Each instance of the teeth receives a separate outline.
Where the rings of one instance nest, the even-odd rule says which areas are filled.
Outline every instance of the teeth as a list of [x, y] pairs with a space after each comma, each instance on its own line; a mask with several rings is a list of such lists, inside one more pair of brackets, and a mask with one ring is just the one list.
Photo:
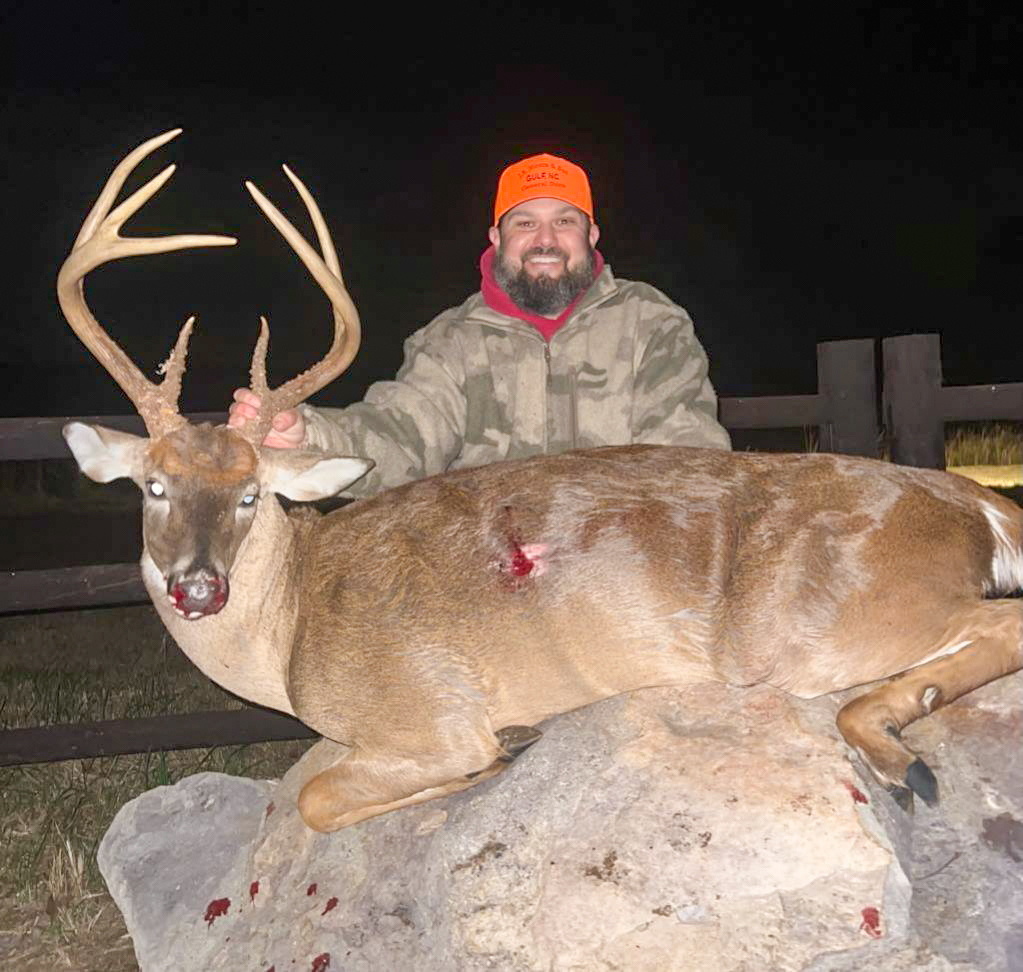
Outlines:
[[201, 612], [196, 611], [188, 614], [186, 619], [192, 620], [200, 618], [202, 616]]

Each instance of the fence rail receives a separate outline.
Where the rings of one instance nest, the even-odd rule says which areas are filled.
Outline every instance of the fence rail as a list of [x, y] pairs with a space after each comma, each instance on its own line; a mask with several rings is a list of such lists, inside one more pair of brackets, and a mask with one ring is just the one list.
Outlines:
[[14, 765], [136, 753], [310, 738], [316, 734], [297, 720], [280, 713], [251, 707], [240, 710], [210, 711], [196, 713], [7, 730], [0, 734], [0, 767]]
[[21, 613], [33, 610], [54, 610], [138, 603], [146, 601], [148, 596], [142, 581], [138, 563], [119, 564], [4, 572], [0, 581], [0, 613]]
[[[877, 390], [876, 342], [872, 339], [829, 342], [817, 345], [818, 392], [808, 395], [720, 399], [721, 423], [731, 430], [817, 427], [823, 450], [865, 456], [878, 456], [882, 441], [878, 415], [884, 414], [886, 438], [895, 461], [909, 465], [944, 468], [944, 422], [949, 421], [998, 420], [1023, 421], [1023, 383], [945, 388], [942, 383], [939, 336], [914, 335], [883, 340], [883, 390], [879, 404]], [[0, 731], [0, 766], [114, 754], [309, 737], [313, 733], [294, 718], [256, 708], [243, 710]], [[148, 600], [136, 564], [123, 564], [0, 573], [0, 614], [133, 603]], [[0, 460], [67, 458], [67, 449], [60, 432], [68, 418], [0, 418]], [[77, 419], [141, 434], [142, 422], [135, 416], [96, 417]], [[193, 421], [223, 422], [225, 413], [204, 413], [187, 416]]]

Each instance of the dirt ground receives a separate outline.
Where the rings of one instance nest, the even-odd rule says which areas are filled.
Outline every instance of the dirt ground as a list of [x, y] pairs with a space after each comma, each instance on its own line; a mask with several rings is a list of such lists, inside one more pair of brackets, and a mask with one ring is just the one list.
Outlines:
[[138, 972], [139, 967], [122, 916], [108, 896], [100, 911], [79, 934], [70, 939], [61, 934], [59, 927], [47, 912], [35, 905], [22, 905], [8, 899], [0, 902], [0, 968], [22, 972], [48, 972], [65, 969], [75, 972]]

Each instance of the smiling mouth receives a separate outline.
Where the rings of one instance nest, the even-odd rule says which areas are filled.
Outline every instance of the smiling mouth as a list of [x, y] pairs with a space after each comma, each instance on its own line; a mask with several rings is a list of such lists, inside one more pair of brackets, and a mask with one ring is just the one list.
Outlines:
[[530, 257], [525, 260], [525, 265], [533, 267], [534, 269], [543, 270], [556, 267], [562, 267], [566, 264], [562, 257], [542, 256]]

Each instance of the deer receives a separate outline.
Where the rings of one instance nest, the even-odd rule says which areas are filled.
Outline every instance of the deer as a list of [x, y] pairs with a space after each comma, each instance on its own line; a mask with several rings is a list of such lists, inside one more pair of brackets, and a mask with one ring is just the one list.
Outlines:
[[157, 382], [148, 380], [96, 320], [84, 300], [84, 276], [101, 264], [124, 257], [235, 243], [222, 236], [122, 237], [120, 228], [172, 175], [171, 165], [113, 209], [122, 185], [141, 160], [179, 134], [177, 128], [141, 144], [113, 170], [58, 274], [58, 301], [71, 328], [125, 392], [145, 424], [147, 437], [70, 421], [63, 434], [83, 474], [99, 482], [129, 477], [143, 493], [141, 574], [152, 601], [173, 640], [211, 680], [251, 702], [293, 715], [320, 735], [345, 745], [342, 757], [303, 783], [297, 809], [308, 828], [327, 833], [390, 811], [455, 793], [498, 775], [541, 737], [543, 720], [599, 700], [645, 688], [720, 682], [738, 686], [769, 685], [803, 699], [866, 686], [837, 713], [838, 732], [872, 775], [905, 809], [939, 800], [936, 775], [901, 738], [905, 726], [1023, 664], [1023, 584], [1023, 508], [956, 474], [837, 454], [764, 454], [654, 445], [609, 446], [454, 470], [384, 491], [324, 514], [282, 507], [275, 494], [303, 502], [338, 495], [372, 467], [372, 459], [262, 446], [274, 415], [303, 401], [340, 375], [356, 355], [362, 331], [325, 221], [309, 190], [287, 166], [283, 168], [305, 205], [319, 242], [319, 253], [251, 182], [246, 189], [331, 301], [334, 341], [318, 364], [272, 390], [267, 383], [268, 324], [263, 317], [251, 364], [251, 388], [261, 399], [259, 419], [240, 428], [189, 423], [177, 408], [193, 317], [186, 321]]

